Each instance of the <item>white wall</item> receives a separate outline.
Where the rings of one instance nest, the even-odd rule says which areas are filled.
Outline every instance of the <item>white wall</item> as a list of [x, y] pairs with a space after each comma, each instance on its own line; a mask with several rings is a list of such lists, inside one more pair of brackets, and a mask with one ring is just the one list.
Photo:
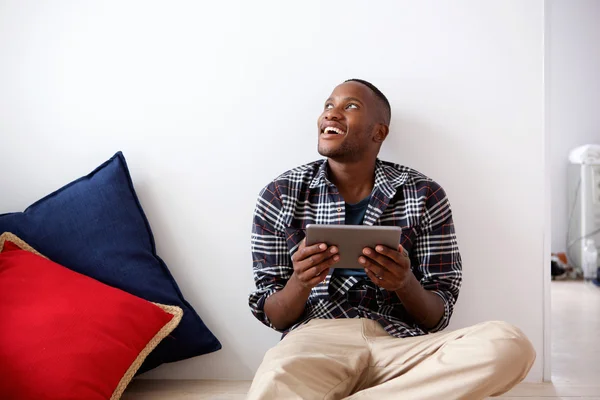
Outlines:
[[570, 149], [588, 143], [600, 143], [600, 0], [548, 0], [547, 5], [548, 30], [547, 37], [549, 52], [547, 59], [549, 66], [549, 74], [547, 79], [548, 113], [548, 128], [551, 152], [551, 164], [552, 190], [551, 194], [552, 206], [552, 252], [562, 252], [566, 251], [566, 238], [568, 226], [567, 177], [568, 153]]
[[293, 166], [316, 159], [316, 120], [325, 99], [336, 84], [351, 76], [371, 80], [388, 95], [393, 106], [392, 130], [381, 157], [415, 167], [443, 184], [452, 201], [464, 263], [464, 284], [451, 328], [456, 328], [485, 320], [502, 319], [517, 324], [529, 335], [539, 355], [529, 379], [541, 380], [543, 339], [542, 304], [544, 167], [543, 1], [390, 1], [269, 2], [223, 1], [204, 6], [196, 2], [40, 2], [12, 0], [0, 5], [0, 172], [0, 212], [20, 210], [44, 194], [87, 172], [121, 148], [127, 157], [136, 186], [155, 233], [159, 254], [167, 261], [182, 290], [223, 343], [223, 351], [157, 369], [149, 377], [250, 379], [266, 350], [277, 342], [279, 336], [254, 320], [246, 306], [247, 294], [253, 287], [249, 246], [251, 218], [257, 193], [270, 179]]

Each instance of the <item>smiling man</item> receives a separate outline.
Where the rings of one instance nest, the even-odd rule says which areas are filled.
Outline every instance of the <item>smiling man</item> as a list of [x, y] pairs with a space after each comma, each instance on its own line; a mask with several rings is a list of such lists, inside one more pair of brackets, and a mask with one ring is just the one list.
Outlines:
[[[442, 332], [450, 320], [462, 281], [462, 268], [449, 201], [441, 186], [415, 170], [378, 159], [378, 153], [389, 132], [391, 109], [387, 98], [369, 82], [353, 79], [338, 85], [326, 101], [318, 121], [318, 151], [325, 159], [287, 171], [267, 185], [260, 193], [254, 215], [252, 240], [253, 266], [256, 289], [249, 297], [250, 310], [264, 324], [283, 333], [285, 337], [266, 354], [250, 388], [249, 399], [481, 399], [506, 392], [525, 377], [534, 362], [535, 353], [529, 341], [518, 328], [503, 322], [488, 322], [451, 332]], [[332, 268], [343, 256], [336, 247], [321, 243], [310, 246], [305, 245], [305, 227], [309, 224], [336, 224], [396, 225], [402, 228], [402, 238], [397, 248], [366, 248], [356, 261], [363, 269]]]

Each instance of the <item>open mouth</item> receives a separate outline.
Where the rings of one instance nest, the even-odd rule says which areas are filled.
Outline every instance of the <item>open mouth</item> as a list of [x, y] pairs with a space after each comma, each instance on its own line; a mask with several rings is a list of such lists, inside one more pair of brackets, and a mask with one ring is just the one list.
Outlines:
[[327, 127], [323, 129], [321, 133], [324, 134], [341, 135], [345, 135], [343, 134], [347, 133], [338, 128], [334, 127]]

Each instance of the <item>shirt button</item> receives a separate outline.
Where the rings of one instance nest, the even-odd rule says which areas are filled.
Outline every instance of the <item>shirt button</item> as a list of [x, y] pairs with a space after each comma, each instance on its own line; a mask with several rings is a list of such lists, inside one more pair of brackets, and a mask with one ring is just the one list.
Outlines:
[[337, 211], [340, 212], [342, 211], [342, 208], [337, 208]]

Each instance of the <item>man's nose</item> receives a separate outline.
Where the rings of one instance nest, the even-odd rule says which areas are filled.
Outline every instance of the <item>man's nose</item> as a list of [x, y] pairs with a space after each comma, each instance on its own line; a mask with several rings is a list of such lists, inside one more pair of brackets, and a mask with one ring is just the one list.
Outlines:
[[341, 116], [339, 112], [335, 109], [330, 109], [325, 115], [325, 119], [328, 120], [332, 120], [337, 121], [341, 119]]

